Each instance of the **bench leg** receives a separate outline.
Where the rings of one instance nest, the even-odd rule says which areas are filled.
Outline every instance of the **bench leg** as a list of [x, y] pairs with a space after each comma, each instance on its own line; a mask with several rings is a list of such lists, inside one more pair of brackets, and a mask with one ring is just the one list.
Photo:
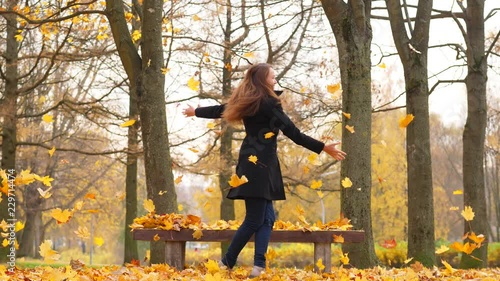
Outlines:
[[185, 261], [185, 248], [186, 242], [184, 241], [168, 241], [170, 242], [166, 242], [165, 251], [165, 262], [172, 267], [176, 267], [179, 271], [184, 269]]
[[314, 243], [314, 261], [315, 271], [319, 273], [319, 270], [316, 264], [321, 257], [322, 261], [322, 262], [325, 267], [323, 271], [324, 272], [330, 273], [331, 271], [331, 243]]

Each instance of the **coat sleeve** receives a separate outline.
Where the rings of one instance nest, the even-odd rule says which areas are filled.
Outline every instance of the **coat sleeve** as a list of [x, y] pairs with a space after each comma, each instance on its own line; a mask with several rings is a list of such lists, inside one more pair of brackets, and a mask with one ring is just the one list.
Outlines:
[[221, 118], [225, 107], [224, 103], [223, 105], [219, 105], [203, 107], [199, 107], [195, 109], [195, 116], [202, 118], [209, 118], [213, 119], [217, 118]]
[[271, 110], [267, 110], [270, 120], [270, 125], [272, 130], [276, 128], [280, 130], [289, 138], [295, 143], [304, 147], [314, 152], [319, 154], [323, 149], [325, 144], [324, 143], [306, 135], [301, 132], [284, 112], [280, 104], [276, 104], [269, 109]]

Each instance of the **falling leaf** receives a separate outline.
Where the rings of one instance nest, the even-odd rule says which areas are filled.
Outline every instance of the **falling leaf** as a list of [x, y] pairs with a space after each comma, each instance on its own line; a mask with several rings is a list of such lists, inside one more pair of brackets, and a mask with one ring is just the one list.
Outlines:
[[94, 237], [94, 245], [98, 246], [99, 247], [103, 245], [104, 244], [104, 240], [103, 238], [98, 236], [99, 237]]
[[217, 125], [213, 122], [209, 122], [208, 124], [207, 122], [207, 128], [213, 130], [216, 126]]
[[303, 206], [297, 205], [296, 208], [297, 213], [300, 217], [300, 215], [304, 215], [305, 214], [305, 210], [301, 207]]
[[353, 184], [351, 180], [347, 177], [345, 177], [341, 182], [341, 183], [344, 188], [348, 188], [352, 187]]
[[461, 190], [454, 190], [453, 193], [453, 195], [462, 195], [463, 193], [463, 191]]
[[254, 155], [250, 155], [248, 158], [248, 160], [256, 165], [258, 160], [257, 156]]
[[441, 245], [440, 248], [436, 249], [435, 253], [437, 254], [441, 254], [449, 250], [449, 248], [445, 245]]
[[90, 238], [90, 233], [87, 227], [83, 226], [79, 226], [77, 230], [73, 232], [78, 236], [78, 237], [82, 239], [86, 239]]
[[325, 264], [324, 266], [322, 262], [322, 257], [321, 259], [320, 257], [316, 263], [316, 266], [321, 273], [325, 268]]
[[341, 83], [339, 82], [340, 83], [332, 84], [327, 85], [327, 91], [332, 94], [336, 92], [341, 89]]
[[377, 66], [383, 69], [386, 69], [386, 64], [384, 63], [382, 63]]
[[153, 238], [153, 239], [155, 242], [160, 240], [160, 238], [158, 234], [155, 234]]
[[317, 194], [320, 199], [322, 199], [324, 196], [323, 192], [321, 191], [317, 191]]
[[79, 201], [77, 202], [76, 202], [74, 206], [73, 211], [78, 211], [82, 209], [83, 208], [84, 202], [83, 201]]
[[167, 193], [167, 190], [160, 190], [158, 193], [158, 195], [162, 196], [163, 194]]
[[414, 258], [412, 257], [409, 258], [404, 261], [404, 264], [407, 264], [411, 262]]
[[44, 190], [40, 188], [37, 188], [37, 190], [42, 198], [47, 199], [51, 197], [52, 193], [48, 192], [53, 188], [51, 187], [50, 187], [46, 190]]
[[53, 116], [48, 114], [44, 114], [42, 118], [43, 121], [47, 123], [49, 123], [54, 122], [53, 117]]
[[340, 234], [341, 235], [337, 235], [333, 234], [333, 242], [338, 243], [344, 243], [344, 241], [345, 241], [343, 236]]
[[397, 245], [397, 243], [395, 239], [391, 239], [387, 240], [384, 240], [381, 244], [381, 246], [387, 249], [391, 249], [396, 247]]
[[52, 148], [52, 150], [51, 148], [48, 152], [50, 156], [51, 157], [52, 157], [56, 149], [54, 145]]
[[248, 180], [245, 175], [242, 175], [240, 179], [236, 174], [233, 174], [228, 182], [231, 187], [235, 188], [243, 184], [248, 182]]
[[181, 175], [177, 177], [174, 182], [176, 183], [174, 184], [180, 184], [182, 181], [183, 175]]
[[230, 72], [232, 71], [232, 64], [231, 63], [227, 63], [224, 67]]
[[23, 222], [19, 221], [18, 220], [15, 224], [14, 231], [17, 232], [23, 229], [24, 229], [25, 226]]
[[273, 132], [269, 132], [264, 134], [264, 138], [267, 139], [271, 138], [276, 134]]
[[96, 195], [93, 193], [87, 193], [84, 197], [84, 199], [96, 200], [94, 199], [96, 199]]
[[343, 265], [345, 265], [349, 264], [349, 260], [350, 262], [348, 255], [348, 253], [342, 254], [342, 257], [340, 258], [340, 262], [341, 261]]
[[55, 219], [59, 225], [60, 224], [66, 223], [69, 221], [73, 214], [73, 212], [67, 209], [63, 210], [59, 209], [61, 208], [56, 208], [51, 211], [51, 217]]
[[131, 126], [135, 124], [136, 120], [132, 119], [129, 120], [121, 124], [120, 123], [120, 127], [127, 127]]
[[124, 200], [126, 196], [126, 193], [122, 191], [118, 191], [120, 192], [116, 192], [114, 196], [114, 197], [120, 201]]
[[189, 148], [189, 150], [195, 153], [198, 153], [200, 151], [194, 148]]
[[209, 187], [205, 189], [205, 191], [211, 193], [215, 191], [215, 189], [211, 187]]
[[181, 212], [182, 212], [183, 208], [183, 205], [182, 204], [178, 204], [178, 211]]
[[160, 69], [162, 74], [165, 75], [170, 71], [170, 68], [163, 67]]
[[343, 115], [348, 119], [352, 118], [351, 117], [351, 114], [350, 113], [342, 112]]
[[312, 180], [311, 186], [310, 184], [311, 189], [317, 189], [322, 187], [322, 180]]
[[42, 257], [43, 257], [45, 262], [51, 262], [56, 261], [60, 259], [60, 256], [57, 251], [53, 250], [52, 247], [52, 241], [50, 240], [45, 240], [44, 242], [40, 244], [39, 249], [40, 249], [39, 252]]
[[199, 21], [202, 19], [196, 14], [192, 16], [192, 19], [195, 21]]
[[51, 183], [54, 179], [49, 176], [45, 176], [39, 179], [39, 181], [41, 181], [45, 186], [49, 186], [50, 188], [51, 184]]
[[468, 236], [469, 239], [476, 243], [478, 248], [481, 247], [482, 242], [485, 240], [485, 236], [483, 234], [477, 235], [473, 232], [471, 232]]
[[218, 273], [220, 270], [220, 268], [218, 264], [215, 260], [210, 259], [204, 264], [207, 269], [207, 271], [211, 274]]
[[455, 211], [459, 210], [459, 207], [455, 206], [452, 206], [452, 208], [451, 206], [449, 210], [451, 211]]
[[150, 213], [154, 212], [155, 210], [155, 206], [152, 200], [150, 199], [145, 199], [143, 205], [144, 209]]
[[414, 117], [414, 115], [412, 114], [407, 114], [406, 116], [400, 119], [399, 123], [399, 127], [404, 128], [405, 128], [413, 121]]
[[314, 164], [318, 162], [316, 160], [318, 155], [316, 154], [310, 154], [307, 158], [309, 162], [309, 163]]
[[243, 57], [248, 58], [253, 58], [255, 57], [254, 52], [247, 52], [243, 54]]
[[200, 81], [195, 80], [194, 77], [192, 77], [188, 80], [187, 84], [190, 89], [194, 91], [199, 91], [199, 87]]
[[441, 260], [441, 261], [445, 267], [446, 269], [446, 273], [448, 273], [450, 275], [454, 273], [455, 269], [453, 269], [451, 265], [447, 262], [443, 260]]
[[351, 133], [355, 133], [354, 126], [345, 125], [345, 128]]
[[203, 236], [202, 230], [201, 229], [197, 229], [193, 232], [192, 237], [198, 240]]
[[134, 43], [139, 40], [141, 39], [142, 35], [140, 31], [138, 30], [134, 30], [132, 34], [132, 40]]
[[472, 221], [475, 215], [471, 207], [469, 206], [465, 206], [464, 210], [461, 213], [462, 217], [467, 221]]

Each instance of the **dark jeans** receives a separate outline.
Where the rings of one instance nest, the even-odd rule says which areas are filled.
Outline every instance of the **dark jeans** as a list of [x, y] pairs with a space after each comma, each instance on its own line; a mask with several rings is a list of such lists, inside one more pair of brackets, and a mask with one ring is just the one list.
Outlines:
[[227, 251], [222, 260], [225, 265], [231, 268], [235, 265], [239, 254], [251, 237], [255, 234], [255, 243], [254, 266], [265, 267], [265, 255], [267, 251], [271, 233], [275, 220], [275, 215], [272, 201], [261, 198], [250, 198], [245, 200], [246, 215], [244, 221], [235, 234]]

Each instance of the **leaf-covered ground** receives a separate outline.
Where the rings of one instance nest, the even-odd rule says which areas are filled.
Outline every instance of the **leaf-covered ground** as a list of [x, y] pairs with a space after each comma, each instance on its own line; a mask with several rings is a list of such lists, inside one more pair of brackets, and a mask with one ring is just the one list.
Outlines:
[[[149, 266], [136, 266], [130, 264], [126, 266], [105, 266], [97, 268], [88, 267], [80, 263], [73, 263], [64, 267], [39, 266], [35, 268], [17, 269], [12, 273], [4, 266], [0, 266], [0, 280], [13, 280], [26, 281], [30, 280], [51, 281], [70, 281], [74, 280], [91, 281], [105, 281], [110, 280], [122, 281], [135, 280], [146, 281], [169, 280], [244, 280], [248, 279], [250, 268], [246, 267], [238, 267], [231, 271], [219, 268], [215, 262], [209, 261], [196, 267], [192, 267], [179, 271], [167, 265], [161, 264]], [[380, 280], [385, 281], [394, 280], [472, 280], [495, 281], [500, 280], [500, 268], [494, 268], [478, 270], [461, 270], [449, 268], [439, 268], [427, 269], [418, 264], [410, 267], [400, 269], [379, 267], [363, 270], [353, 268], [349, 269], [341, 267], [333, 268], [331, 273], [323, 273], [319, 274], [307, 269], [283, 268], [269, 268], [259, 277], [254, 280], [295, 280], [299, 281], [316, 280], [369, 281]]]

